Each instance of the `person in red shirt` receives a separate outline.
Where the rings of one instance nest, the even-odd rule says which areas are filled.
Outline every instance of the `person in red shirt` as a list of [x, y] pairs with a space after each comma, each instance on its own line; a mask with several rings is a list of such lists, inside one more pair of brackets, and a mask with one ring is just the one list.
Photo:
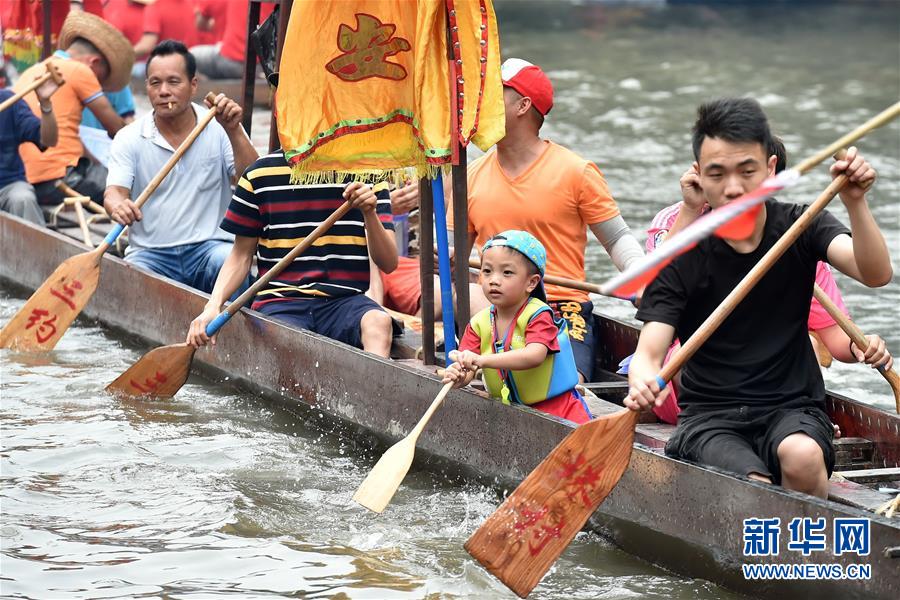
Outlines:
[[[196, 46], [191, 49], [191, 53], [196, 57], [198, 71], [210, 79], [234, 79], [243, 77], [243, 64], [246, 56], [247, 46], [247, 28], [249, 4], [249, 0], [230, 0], [226, 2], [225, 24], [222, 40], [217, 44]], [[264, 20], [273, 11], [273, 5], [267, 4], [261, 6], [260, 19]], [[200, 2], [215, 3], [222, 0], [200, 0]]]
[[[185, 17], [184, 0], [157, 0], [144, 8], [143, 19], [142, 36], [134, 46], [135, 56], [144, 57], [162, 40], [170, 39], [178, 41], [189, 47], [198, 44], [198, 32], [195, 25], [194, 19]], [[143, 60], [135, 63], [132, 76], [145, 77], [146, 64]]]
[[143, 16], [146, 2], [138, 0], [105, 0], [103, 7], [103, 18], [121, 32], [133, 46], [141, 39], [143, 32]]
[[198, 33], [197, 44], [202, 45], [216, 45], [223, 40], [229, 4], [228, 0], [193, 0], [195, 23]]

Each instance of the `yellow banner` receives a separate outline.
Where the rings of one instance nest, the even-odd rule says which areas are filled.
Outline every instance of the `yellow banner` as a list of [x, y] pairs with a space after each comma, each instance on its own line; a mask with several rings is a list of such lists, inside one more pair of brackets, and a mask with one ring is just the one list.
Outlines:
[[[318, 0], [296, 0], [293, 7], [281, 59], [276, 105], [278, 132], [296, 182], [317, 183], [362, 176], [402, 178], [411, 166], [418, 176], [434, 176], [438, 167], [450, 163], [453, 143], [472, 141], [485, 150], [501, 139], [505, 133], [497, 22], [490, 0], [370, 0], [323, 2]], [[458, 130], [451, 136], [452, 122]], [[448, 56], [448, 30], [451, 38]], [[459, 119], [451, 121], [452, 111]]]

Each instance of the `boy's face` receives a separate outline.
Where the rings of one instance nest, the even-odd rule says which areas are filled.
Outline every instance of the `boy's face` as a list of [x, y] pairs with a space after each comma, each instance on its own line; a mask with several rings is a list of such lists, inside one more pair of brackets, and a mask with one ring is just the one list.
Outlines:
[[531, 273], [528, 259], [516, 250], [500, 246], [496, 246], [489, 249], [482, 254], [481, 277], [481, 283], [484, 294], [491, 303], [499, 307], [517, 307], [521, 305], [540, 282], [540, 275]]
[[730, 142], [717, 138], [707, 138], [702, 142], [698, 161], [694, 164], [700, 175], [700, 184], [707, 203], [714, 209], [722, 206], [746, 193], [755, 189], [768, 177], [774, 175], [776, 156], [769, 156], [761, 144], [757, 143]]

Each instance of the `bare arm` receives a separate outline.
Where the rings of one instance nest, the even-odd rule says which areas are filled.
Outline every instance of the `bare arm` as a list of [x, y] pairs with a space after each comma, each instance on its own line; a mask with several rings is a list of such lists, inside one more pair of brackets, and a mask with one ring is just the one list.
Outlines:
[[656, 379], [664, 360], [669, 347], [674, 339], [675, 331], [671, 325], [653, 321], [643, 324], [636, 351], [629, 365], [629, 393], [625, 400], [625, 406], [633, 410], [646, 409], [654, 405], [659, 406], [666, 397], [664, 391], [667, 387], [661, 390]]
[[117, 114], [106, 96], [100, 96], [86, 105], [108, 133], [110, 137], [114, 137], [117, 132], [125, 125], [125, 121]]
[[371, 258], [369, 261], [370, 273], [370, 283], [369, 288], [366, 292], [366, 295], [379, 304], [384, 305], [384, 286], [381, 277], [381, 273]]
[[159, 41], [159, 36], [155, 33], [146, 33], [146, 31], [134, 46], [135, 57], [141, 57], [147, 54], [149, 54]]
[[58, 128], [51, 101], [51, 96], [58, 90], [59, 86], [52, 77], [36, 89], [35, 92], [39, 101], [41, 113], [40, 141], [42, 146], [47, 147], [55, 146], [58, 141]]
[[258, 241], [256, 237], [235, 236], [235, 242], [218, 275], [210, 298], [201, 314], [192, 321], [185, 343], [198, 347], [203, 346], [210, 342], [215, 343], [215, 336], [211, 339], [205, 334], [206, 327], [221, 311], [225, 301], [233, 295], [245, 280], [250, 270], [253, 258], [256, 252]]
[[215, 98], [216, 118], [225, 130], [231, 145], [234, 159], [235, 175], [231, 180], [234, 185], [247, 168], [251, 164], [258, 159], [258, 154], [249, 139], [242, 125], [243, 109], [234, 101], [221, 93]]
[[819, 338], [834, 358], [842, 362], [849, 363], [863, 362], [876, 367], [881, 365], [890, 370], [893, 363], [892, 357], [886, 346], [885, 342], [880, 336], [872, 334], [865, 336], [868, 344], [865, 352], [859, 348], [855, 344], [851, 345], [851, 341], [849, 337], [837, 323], [815, 331]]
[[889, 254], [885, 240], [870, 210], [865, 197], [866, 190], [876, 179], [876, 172], [858, 153], [855, 147], [850, 147], [845, 159], [837, 161], [830, 167], [833, 178], [843, 173], [848, 176], [849, 182], [843, 189], [840, 194], [849, 216], [852, 236], [840, 235], [834, 238], [827, 249], [827, 261], [845, 274], [870, 287], [880, 287], [890, 282], [893, 273]]
[[371, 259], [380, 270], [386, 273], [391, 273], [396, 269], [398, 262], [398, 251], [393, 234], [384, 227], [376, 213], [377, 197], [369, 186], [358, 182], [353, 182], [344, 189], [344, 199], [354, 208], [358, 208], [363, 214], [366, 233], [366, 241]]

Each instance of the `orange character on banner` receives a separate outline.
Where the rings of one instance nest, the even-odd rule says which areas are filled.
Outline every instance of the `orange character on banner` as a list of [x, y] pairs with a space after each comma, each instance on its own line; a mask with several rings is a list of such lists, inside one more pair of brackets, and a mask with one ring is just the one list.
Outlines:
[[356, 31], [346, 24], [341, 24], [338, 33], [338, 47], [343, 53], [327, 63], [326, 69], [341, 79], [347, 81], [357, 81], [371, 77], [377, 77], [395, 80], [401, 80], [407, 77], [407, 70], [399, 64], [387, 61], [388, 58], [402, 51], [409, 51], [412, 45], [404, 38], [391, 38], [397, 25], [389, 24], [382, 24], [379, 19], [371, 15], [361, 13], [356, 15], [357, 21]]

